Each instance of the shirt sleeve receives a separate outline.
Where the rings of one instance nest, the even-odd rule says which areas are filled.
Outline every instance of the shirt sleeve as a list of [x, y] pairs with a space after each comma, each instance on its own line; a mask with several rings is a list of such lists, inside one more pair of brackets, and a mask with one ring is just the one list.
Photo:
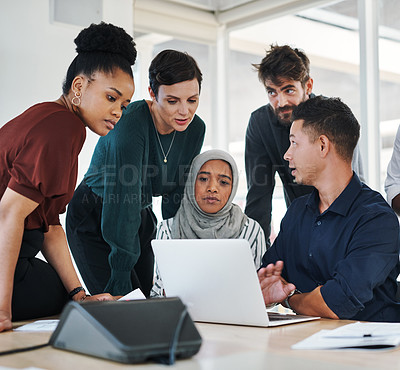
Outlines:
[[253, 257], [254, 262], [256, 269], [260, 268], [262, 262], [262, 258], [266, 251], [266, 243], [264, 234], [262, 229], [260, 225], [256, 221], [249, 218], [241, 234], [241, 237], [249, 241], [250, 247]]
[[265, 149], [261, 140], [261, 133], [258, 127], [258, 122], [254, 114], [252, 113], [246, 133], [245, 154], [245, 166], [248, 192], [247, 192], [245, 212], [249, 217], [257, 221], [263, 229], [266, 240], [269, 245], [269, 237], [271, 230], [272, 197], [275, 185], [274, 173], [272, 163]]
[[[283, 256], [280, 253], [281, 245], [285, 244], [284, 243], [283, 238], [284, 240], [283, 223], [283, 219], [281, 222], [280, 231], [273, 244], [271, 247], [267, 248], [267, 250], [263, 255], [261, 267], [265, 267], [269, 264], [272, 263], [276, 264], [275, 263], [280, 260], [283, 260]], [[284, 277], [287, 281], [286, 267], [285, 265], [284, 268], [282, 272], [282, 277]]]
[[161, 221], [158, 226], [157, 229], [156, 235], [156, 239], [160, 239], [163, 240], [172, 239], [171, 231], [172, 223], [173, 218], [169, 218], [171, 219]]
[[394, 144], [392, 156], [387, 169], [387, 177], [385, 181], [385, 191], [387, 195], [387, 200], [390, 206], [392, 206], [392, 202], [393, 198], [400, 194], [400, 125], [399, 127], [396, 136]]
[[[263, 255], [261, 267], [265, 267], [271, 263], [275, 264], [278, 261], [284, 261], [284, 246], [288, 244], [286, 236], [287, 232], [286, 231], [286, 226], [285, 226], [288, 213], [289, 213], [290, 207], [281, 221], [280, 226], [280, 230], [271, 247], [267, 247], [267, 251]], [[286, 281], [290, 282], [288, 278], [287, 269], [286, 263], [284, 266], [281, 275]]]
[[398, 243], [399, 227], [398, 221], [396, 216], [387, 212], [381, 212], [372, 214], [366, 214], [361, 218], [350, 242], [347, 248], [348, 252], [345, 258], [338, 262], [331, 278], [322, 286], [321, 291], [322, 296], [328, 306], [339, 318], [344, 319], [352, 318], [360, 311], [364, 309], [366, 303], [373, 299], [375, 287], [382, 285], [398, 262], [399, 247]]
[[114, 129], [104, 138], [105, 142], [104, 161], [106, 165], [104, 172], [103, 201], [101, 227], [103, 237], [110, 246], [111, 250], [108, 258], [111, 271], [111, 275], [104, 291], [114, 295], [123, 295], [132, 290], [131, 272], [140, 255], [140, 241], [138, 232], [141, 224], [142, 194], [142, 174], [144, 155], [145, 138], [143, 134], [137, 130], [137, 125], [130, 125], [131, 114], [124, 115]]
[[[163, 240], [172, 239], [171, 234], [172, 219], [168, 219], [160, 222], [157, 228], [156, 239], [161, 239]], [[150, 293], [150, 297], [159, 297], [163, 296], [164, 286], [163, 288], [163, 283], [161, 278], [159, 269], [156, 260], [155, 263], [155, 274], [154, 283]]]
[[357, 174], [360, 180], [365, 183], [366, 182], [365, 177], [361, 155], [359, 147], [359, 145], [357, 144], [354, 151], [353, 156], [352, 163], [352, 167], [353, 171]]
[[[38, 203], [42, 203], [46, 199], [56, 199], [69, 195], [76, 185], [76, 174], [71, 171], [77, 167], [78, 156], [86, 136], [84, 127], [81, 121], [67, 111], [60, 111], [51, 114], [34, 126], [27, 136], [24, 145], [18, 153], [9, 172], [11, 176], [8, 187], [20, 194]], [[53, 210], [48, 209], [47, 222], [51, 224], [59, 224], [59, 214], [63, 209]]]

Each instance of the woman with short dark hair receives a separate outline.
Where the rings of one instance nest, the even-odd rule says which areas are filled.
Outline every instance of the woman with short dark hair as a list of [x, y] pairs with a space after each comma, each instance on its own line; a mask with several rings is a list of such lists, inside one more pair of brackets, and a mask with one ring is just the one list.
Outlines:
[[[85, 126], [102, 136], [113, 130], [135, 91], [131, 66], [136, 60], [135, 42], [123, 29], [110, 24], [94, 24], [80, 32], [75, 41], [78, 54], [69, 67], [63, 89], [63, 95], [55, 101], [36, 104], [3, 126], [0, 131], [0, 331], [11, 329], [11, 320], [22, 320], [58, 314], [69, 298], [78, 301], [85, 299], [86, 295], [72, 264], [64, 232], [60, 224], [59, 218], [72, 196], [76, 185], [78, 156], [86, 137]], [[104, 300], [113, 299], [109, 294], [86, 298], [90, 300]], [[41, 251], [47, 262], [35, 257]]]
[[68, 207], [67, 220], [67, 235], [71, 251], [85, 284], [92, 294], [106, 292], [116, 295], [123, 295], [138, 287], [148, 297], [153, 283], [154, 257], [150, 243], [155, 236], [157, 220], [152, 211], [152, 196], [162, 196], [162, 207], [163, 219], [174, 216], [180, 204], [185, 182], [185, 176], [192, 160], [200, 151], [204, 140], [205, 124], [195, 113], [198, 107], [202, 75], [194, 59], [186, 53], [173, 50], [163, 50], [153, 60], [149, 69], [149, 91], [151, 100], [140, 100], [130, 104], [115, 130], [98, 142], [89, 168]]

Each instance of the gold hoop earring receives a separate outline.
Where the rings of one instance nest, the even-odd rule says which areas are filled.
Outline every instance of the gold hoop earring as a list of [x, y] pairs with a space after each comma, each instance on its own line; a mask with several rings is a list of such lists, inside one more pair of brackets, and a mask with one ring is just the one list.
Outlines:
[[78, 106], [80, 105], [81, 101], [80, 96], [81, 98], [81, 94], [78, 90], [78, 92], [74, 92], [74, 96], [71, 101], [73, 105]]

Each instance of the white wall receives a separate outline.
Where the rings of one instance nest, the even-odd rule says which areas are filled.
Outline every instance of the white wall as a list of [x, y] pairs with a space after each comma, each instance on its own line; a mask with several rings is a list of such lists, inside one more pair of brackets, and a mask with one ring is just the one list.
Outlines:
[[2, 86], [0, 90], [0, 126], [31, 105], [38, 102], [57, 99], [61, 94], [62, 82], [68, 67], [75, 55], [73, 40], [80, 29], [79, 27], [63, 27], [51, 25], [49, 21], [49, 0], [15, 0], [2, 2], [0, 14], [0, 32], [1, 36], [0, 55], [0, 66]]
[[[50, 22], [50, 12], [52, 0], [14, 0], [0, 3], [0, 80], [2, 84], [0, 91], [0, 127], [32, 105], [44, 101], [55, 101], [62, 93], [62, 84], [69, 65], [76, 55], [75, 46], [73, 41], [82, 28], [90, 25], [90, 21], [83, 27]], [[102, 5], [103, 20], [124, 28], [129, 34], [133, 34], [133, 0], [103, 0]], [[98, 136], [87, 129], [87, 139], [79, 157], [79, 167], [78, 184], [87, 170]], [[61, 224], [65, 224], [65, 214], [60, 216]]]
[[[84, 27], [50, 22], [50, 12], [52, 0], [14, 0], [0, 3], [0, 80], [2, 84], [0, 91], [0, 127], [35, 103], [57, 100], [62, 93], [62, 84], [69, 66], [76, 54], [74, 40], [80, 30], [90, 25], [90, 20]], [[131, 36], [133, 32], [133, 0], [103, 0], [102, 5], [103, 21], [123, 27]], [[78, 185], [87, 169], [95, 146], [99, 137], [87, 129], [87, 138], [79, 157], [79, 164]], [[65, 213], [60, 218], [63, 225], [65, 220]], [[77, 11], [77, 17], [82, 14]]]
[[[74, 39], [83, 27], [79, 26], [50, 22], [50, 12], [52, 0], [14, 0], [1, 2], [0, 19], [0, 80], [2, 84], [0, 91], [0, 127], [14, 117], [32, 105], [44, 101], [52, 101], [58, 99], [62, 92], [62, 84], [68, 67], [76, 55]], [[133, 0], [103, 0], [102, 8], [103, 20], [124, 28], [128, 33], [133, 34]], [[87, 168], [96, 142], [99, 137], [88, 130], [88, 137], [80, 156], [79, 177], [81, 179]], [[77, 17], [81, 14], [77, 9]], [[90, 25], [90, 20], [85, 27]]]

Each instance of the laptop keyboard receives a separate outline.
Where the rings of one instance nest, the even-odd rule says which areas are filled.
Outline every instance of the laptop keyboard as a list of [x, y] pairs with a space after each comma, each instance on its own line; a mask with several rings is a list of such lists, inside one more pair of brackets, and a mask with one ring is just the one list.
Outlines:
[[271, 312], [268, 312], [268, 316], [270, 321], [289, 320], [297, 320], [303, 318], [304, 318], [304, 316], [291, 314], [283, 314]]

